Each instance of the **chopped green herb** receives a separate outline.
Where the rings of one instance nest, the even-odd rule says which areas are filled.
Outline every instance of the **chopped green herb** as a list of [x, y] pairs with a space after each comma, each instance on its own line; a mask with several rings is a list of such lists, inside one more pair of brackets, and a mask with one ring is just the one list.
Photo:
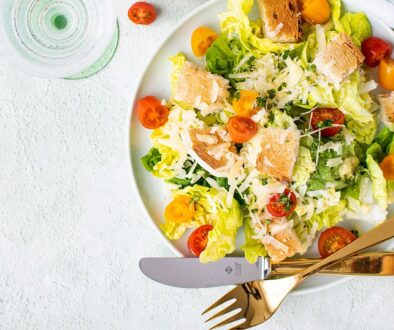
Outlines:
[[234, 98], [237, 100], [239, 100], [241, 96], [240, 95], [240, 91], [236, 91], [234, 94]]
[[329, 119], [326, 119], [326, 120], [318, 122], [317, 125], [318, 128], [324, 128], [331, 127], [333, 123], [333, 120]]
[[256, 103], [258, 107], [265, 108], [267, 103], [267, 101], [266, 97], [261, 97], [263, 96], [259, 97], [256, 99]]

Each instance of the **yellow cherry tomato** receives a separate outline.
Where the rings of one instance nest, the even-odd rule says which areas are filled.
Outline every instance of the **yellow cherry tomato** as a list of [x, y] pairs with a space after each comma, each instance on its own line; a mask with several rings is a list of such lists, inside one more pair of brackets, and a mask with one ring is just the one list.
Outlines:
[[192, 50], [195, 56], [198, 57], [203, 57], [206, 53], [208, 49], [211, 45], [218, 37], [217, 33], [213, 30], [207, 27], [203, 26], [201, 26], [194, 31], [192, 35], [191, 42]]
[[385, 58], [381, 60], [379, 67], [378, 73], [380, 85], [385, 89], [394, 90], [394, 59], [386, 58]]
[[193, 217], [195, 211], [194, 202], [190, 197], [186, 196], [181, 196], [176, 198], [166, 207], [165, 212], [165, 220], [170, 221], [177, 223], [181, 223], [190, 221]]
[[380, 168], [382, 169], [384, 177], [388, 180], [394, 180], [394, 154], [389, 154], [391, 155], [386, 156], [382, 162], [381, 161]]
[[233, 108], [236, 114], [240, 116], [244, 116], [248, 117], [254, 113], [256, 109], [256, 99], [257, 99], [259, 95], [256, 91], [241, 90], [240, 93], [240, 98], [238, 99], [234, 99], [233, 104]]
[[302, 9], [301, 13], [304, 19], [308, 22], [312, 24], [322, 24], [327, 23], [331, 16], [331, 11], [330, 6], [327, 0], [302, 0]]

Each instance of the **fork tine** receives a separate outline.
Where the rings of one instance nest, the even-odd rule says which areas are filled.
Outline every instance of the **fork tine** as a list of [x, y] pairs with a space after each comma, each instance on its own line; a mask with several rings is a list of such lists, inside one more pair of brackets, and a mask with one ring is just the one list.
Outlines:
[[[216, 329], [217, 328], [228, 324], [242, 319], [243, 317], [244, 319], [243, 314], [241, 310], [240, 312], [225, 320], [217, 324], [209, 329], [210, 330]], [[241, 324], [231, 329], [237, 329], [238, 326], [240, 326], [244, 325], [245, 322], [244, 322]]]
[[210, 306], [204, 311], [203, 311], [201, 315], [203, 315], [210, 311], [211, 310], [232, 299], [235, 299], [235, 295], [238, 290], [239, 292], [239, 287], [236, 287], [223, 296], [218, 300]]
[[218, 317], [226, 314], [237, 309], [238, 308], [240, 308], [237, 303], [237, 301], [234, 301], [232, 304], [225, 308], [209, 318], [204, 322], [208, 322]]

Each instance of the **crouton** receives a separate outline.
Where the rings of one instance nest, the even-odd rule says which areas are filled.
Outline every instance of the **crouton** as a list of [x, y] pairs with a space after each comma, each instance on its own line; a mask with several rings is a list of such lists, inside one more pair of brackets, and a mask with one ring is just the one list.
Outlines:
[[257, 169], [263, 174], [282, 180], [291, 181], [293, 171], [298, 154], [300, 135], [298, 131], [293, 129], [270, 128], [262, 129], [261, 140], [261, 151], [257, 159]]
[[288, 227], [275, 235], [273, 235], [273, 238], [278, 241], [282, 244], [287, 247], [287, 251], [272, 244], [268, 243], [264, 244], [267, 251], [273, 262], [279, 262], [289, 257], [291, 257], [298, 253], [302, 250], [302, 244], [300, 240], [292, 228]]
[[393, 92], [386, 94], [382, 94], [378, 97], [381, 107], [381, 114], [382, 122], [383, 122], [387, 125], [391, 123], [394, 123], [394, 90]]
[[350, 37], [344, 33], [340, 33], [331, 40], [323, 51], [319, 52], [315, 58], [314, 63], [318, 72], [328, 77], [333, 83], [338, 84], [341, 82], [357, 69], [364, 61], [364, 57], [362, 53], [353, 43]]
[[265, 37], [277, 42], [290, 43], [296, 43], [301, 39], [302, 33], [300, 26], [300, 10], [297, 0], [259, 0], [258, 5], [264, 33]]
[[186, 62], [183, 66], [178, 79], [175, 92], [174, 99], [185, 103], [198, 109], [205, 110], [211, 106], [222, 106], [224, 102], [229, 96], [228, 87], [229, 89], [229, 81], [220, 76], [212, 74], [198, 67], [192, 63]]
[[214, 171], [226, 167], [230, 161], [235, 159], [236, 153], [236, 148], [230, 140], [226, 131], [224, 130], [200, 129], [191, 129], [189, 132], [192, 152], [196, 153], [192, 155], [201, 166], [209, 172], [218, 176], [223, 176], [222, 173], [217, 173]]

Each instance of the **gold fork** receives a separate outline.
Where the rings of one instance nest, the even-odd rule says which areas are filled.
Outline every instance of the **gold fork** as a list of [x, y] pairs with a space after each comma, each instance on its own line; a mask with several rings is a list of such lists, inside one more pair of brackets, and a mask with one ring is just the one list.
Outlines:
[[240, 309], [238, 313], [217, 324], [210, 329], [212, 329], [245, 319], [243, 323], [235, 326], [230, 329], [245, 329], [262, 323], [269, 319], [276, 311], [286, 296], [304, 280], [315, 273], [363, 250], [377, 244], [394, 237], [394, 216], [368, 232], [342, 249], [328, 257], [295, 275], [272, 280], [256, 281], [239, 285], [221, 298], [204, 311], [202, 315], [221, 305], [226, 302], [235, 299], [233, 303], [208, 319], [207, 322], [234, 311]]

